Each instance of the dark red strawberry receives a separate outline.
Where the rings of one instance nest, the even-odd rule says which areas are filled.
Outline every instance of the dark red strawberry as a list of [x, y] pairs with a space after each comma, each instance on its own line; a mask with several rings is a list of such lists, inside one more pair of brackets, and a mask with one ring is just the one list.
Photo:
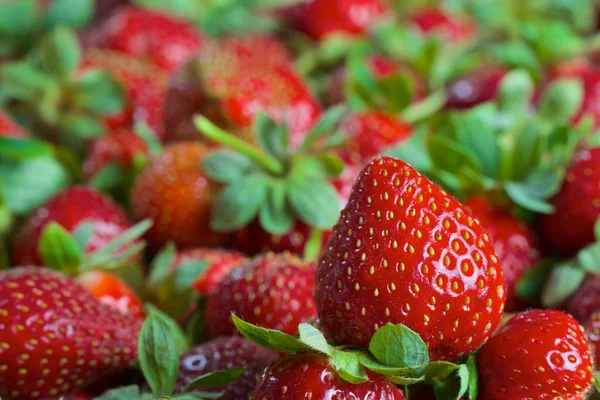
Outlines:
[[25, 138], [29, 136], [26, 130], [13, 120], [11, 116], [5, 111], [0, 108], [0, 137], [4, 137]]
[[593, 313], [585, 324], [584, 327], [589, 343], [590, 342], [594, 365], [599, 365], [600, 359], [600, 310]]
[[466, 200], [462, 203], [480, 223], [491, 237], [497, 255], [502, 267], [507, 293], [505, 310], [510, 312], [523, 308], [524, 304], [515, 296], [515, 285], [520, 277], [535, 264], [541, 260], [541, 250], [534, 233], [526, 224], [518, 220], [507, 212], [496, 208], [484, 197], [474, 197]]
[[410, 16], [410, 20], [425, 34], [430, 34], [438, 32], [442, 34], [443, 38], [448, 41], [460, 41], [472, 39], [477, 33], [477, 26], [475, 22], [467, 19], [462, 16], [455, 15], [439, 7], [428, 7], [419, 10]]
[[474, 351], [491, 336], [499, 322], [503, 311], [506, 294], [502, 270], [490, 239], [479, 224], [460, 203], [402, 161], [387, 157], [374, 160], [362, 171], [355, 185], [349, 202], [334, 229], [327, 247], [320, 257], [316, 281], [316, 302], [322, 329], [327, 337], [336, 344], [366, 346], [377, 329], [388, 323], [401, 323], [417, 332], [428, 345], [430, 356], [433, 360], [451, 360]]
[[78, 282], [84, 286], [88, 290], [102, 303], [124, 314], [128, 314], [143, 320], [145, 315], [142, 302], [138, 295], [134, 292], [132, 288], [119, 278], [111, 273], [99, 271], [91, 271], [84, 273], [78, 277]]
[[87, 177], [91, 177], [108, 165], [112, 163], [117, 163], [122, 169], [126, 171], [130, 170], [133, 165], [136, 156], [145, 156], [149, 153], [147, 145], [143, 139], [129, 129], [117, 129], [110, 132], [106, 135], [90, 143], [86, 157], [83, 163], [83, 170]]
[[594, 275], [590, 275], [585, 279], [581, 285], [568, 301], [566, 305], [566, 311], [582, 324], [589, 320], [593, 313], [600, 310], [600, 276]]
[[492, 100], [496, 97], [500, 83], [509, 70], [506, 67], [498, 65], [485, 65], [450, 83], [447, 88], [447, 95], [446, 108], [455, 109], [465, 109], [473, 107], [484, 102]]
[[316, 312], [314, 301], [314, 285], [315, 263], [306, 262], [288, 253], [276, 254], [269, 253], [257, 257], [235, 269], [217, 285], [208, 300], [205, 316], [208, 337], [229, 336], [236, 332], [230, 316], [231, 312], [243, 320], [266, 328], [277, 329], [293, 335], [301, 322], [315, 316]]
[[202, 295], [206, 295], [210, 294], [218, 283], [234, 269], [243, 263], [247, 262], [247, 258], [243, 255], [234, 251], [220, 249], [197, 248], [182, 251], [178, 253], [175, 259], [173, 269], [176, 269], [187, 262], [192, 261], [204, 261], [209, 263], [209, 267], [201, 277], [192, 283], [195, 290]]
[[141, 60], [146, 60], [165, 70], [171, 71], [179, 67], [188, 59], [195, 55], [204, 40], [194, 27], [172, 15], [157, 11], [132, 7], [124, 7], [94, 31], [95, 38], [91, 41], [94, 47], [105, 48], [124, 53]]
[[265, 368], [272, 362], [279, 358], [277, 352], [260, 346], [242, 337], [224, 337], [215, 339], [200, 346], [196, 346], [181, 356], [179, 372], [175, 392], [181, 392], [185, 386], [198, 377], [215, 371], [237, 368], [245, 368], [244, 373], [233, 382], [225, 387], [204, 388], [200, 390], [208, 392], [221, 392], [220, 400], [233, 400], [246, 399], [257, 384], [259, 378]]
[[4, 300], [0, 310], [0, 323], [10, 335], [3, 335], [0, 344], [0, 394], [14, 400], [27, 400], [37, 398], [54, 398], [79, 390], [93, 382], [121, 372], [137, 361], [137, 338], [141, 324], [139, 319], [118, 313], [101, 303], [79, 284], [63, 275], [49, 270], [35, 267], [22, 267], [0, 272], [0, 297]]
[[131, 195], [131, 205], [134, 216], [139, 220], [148, 218], [154, 221], [153, 227], [148, 231], [146, 238], [151, 248], [156, 251], [170, 241], [174, 242], [180, 249], [199, 247], [217, 247], [225, 241], [225, 235], [214, 232], [209, 226], [211, 205], [216, 194], [217, 185], [207, 179], [200, 164], [207, 151], [205, 146], [197, 142], [183, 142], [166, 147], [162, 154], [152, 161], [135, 180]]
[[13, 239], [11, 252], [13, 265], [43, 265], [38, 253], [38, 245], [41, 234], [48, 223], [56, 222], [72, 234], [82, 223], [94, 223], [94, 231], [86, 247], [86, 251], [90, 252], [101, 248], [127, 230], [131, 225], [128, 219], [120, 207], [109, 198], [87, 187], [72, 187], [61, 192], [33, 213], [18, 230]]
[[483, 346], [478, 355], [479, 379], [479, 397], [488, 400], [504, 400], [518, 393], [518, 398], [537, 399], [585, 399], [593, 379], [593, 362], [588, 343], [582, 328], [570, 315], [555, 310], [534, 310], [515, 316], [494, 336]]
[[291, 355], [274, 362], [264, 372], [256, 388], [250, 396], [251, 400], [323, 399], [333, 398], [346, 399], [371, 399], [404, 400], [403, 391], [381, 376], [371, 372], [367, 372], [369, 381], [358, 384], [353, 384], [343, 380], [337, 373], [333, 367], [331, 360], [324, 356], [315, 354], [307, 354], [305, 355]]
[[562, 187], [558, 193], [550, 202], [555, 208], [554, 213], [542, 216], [540, 223], [541, 232], [554, 250], [565, 255], [573, 255], [590, 243], [594, 242], [594, 225], [600, 214], [600, 148], [581, 149], [574, 157], [570, 166], [567, 171]]

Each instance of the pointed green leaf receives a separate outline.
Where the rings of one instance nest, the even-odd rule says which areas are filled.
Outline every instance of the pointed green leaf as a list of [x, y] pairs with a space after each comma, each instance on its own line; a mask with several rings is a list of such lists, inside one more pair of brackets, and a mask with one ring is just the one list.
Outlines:
[[187, 337], [178, 323], [168, 315], [151, 304], [147, 302], [145, 309], [147, 315], [154, 314], [160, 319], [167, 325], [169, 326], [170, 332], [172, 336], [172, 339], [175, 343], [177, 347], [179, 354], [183, 354], [189, 349], [190, 345], [188, 341]]
[[273, 180], [269, 185], [266, 201], [262, 205], [259, 211], [259, 220], [260, 224], [267, 232], [278, 235], [284, 234], [290, 231], [294, 225], [295, 221], [293, 213], [287, 200], [287, 186], [285, 181], [281, 180]]
[[207, 271], [210, 265], [208, 262], [195, 260], [191, 260], [181, 264], [174, 273], [174, 291], [179, 292], [191, 289], [191, 285]]
[[205, 174], [211, 179], [219, 183], [230, 184], [245, 176], [251, 171], [254, 166], [254, 163], [244, 155], [239, 153], [228, 150], [216, 150], [205, 156], [202, 161], [202, 167]]
[[368, 381], [368, 377], [365, 370], [360, 362], [361, 353], [348, 351], [341, 351], [331, 347], [332, 353], [332, 360], [334, 368], [340, 377], [348, 382], [355, 384], [363, 383]]
[[511, 199], [517, 204], [529, 210], [544, 214], [549, 214], [554, 211], [554, 207], [549, 203], [548, 203], [544, 197], [538, 195], [527, 183], [515, 182], [507, 182], [504, 186], [506, 192]]
[[[136, 242], [148, 231], [153, 224], [152, 220], [146, 219], [136, 224], [124, 232], [101, 248], [88, 255], [86, 260], [86, 264], [91, 265], [108, 264], [112, 262], [117, 262], [121, 259], [127, 259], [132, 256], [127, 254], [127, 249], [123, 250], [123, 247], [131, 247], [136, 253], [139, 248], [143, 249], [144, 243], [138, 242], [136, 247]], [[118, 260], [116, 255], [118, 251]]]
[[302, 144], [299, 149], [299, 152], [305, 152], [310, 149], [316, 140], [321, 137], [331, 134], [336, 131], [338, 125], [347, 112], [347, 109], [345, 105], [337, 105], [331, 107], [323, 113], [315, 125], [310, 130], [307, 134]]
[[83, 252], [76, 240], [72, 237], [70, 233], [57, 223], [51, 221], [44, 229], [41, 235], [38, 246], [38, 253], [44, 264], [49, 268], [69, 274], [76, 273], [83, 259]]
[[177, 250], [175, 246], [172, 242], [169, 242], [155, 257], [150, 265], [149, 271], [148, 284], [150, 288], [156, 288], [169, 277], [171, 268], [175, 260]]
[[465, 393], [467, 392], [469, 383], [469, 372], [466, 365], [460, 365], [458, 369], [455, 373], [443, 380], [437, 381], [434, 382], [434, 391], [438, 399], [456, 400], [460, 400]]
[[53, 150], [52, 146], [45, 142], [35, 139], [25, 139], [5, 137], [0, 137], [0, 157], [4, 157], [12, 159], [16, 159], [33, 158], [49, 156], [53, 155]]
[[94, 232], [94, 227], [95, 229], [94, 223], [85, 222], [80, 224], [79, 224], [73, 233], [72, 236], [75, 241], [78, 245], [78, 246], [84, 252]]
[[287, 123], [277, 123], [267, 115], [261, 112], [260, 112], [254, 117], [253, 130], [257, 137], [259, 143], [264, 150], [268, 153], [280, 160], [284, 160], [287, 156], [289, 143], [289, 133]]
[[549, 308], [553, 308], [562, 304], [578, 289], [585, 279], [586, 272], [577, 265], [567, 264], [562, 264], [555, 267], [552, 271], [542, 294], [542, 305]]
[[533, 48], [523, 41], [508, 41], [491, 45], [491, 49], [490, 50], [496, 60], [498, 60], [501, 64], [516, 68], [522, 68], [531, 71], [538, 71], [541, 67], [540, 61]]
[[222, 386], [227, 385], [233, 382], [240, 376], [245, 372], [245, 368], [234, 368], [236, 369], [221, 370], [205, 374], [194, 379], [188, 384], [186, 386], [183, 391], [184, 393], [190, 391], [191, 389], [210, 386]]
[[386, 155], [405, 161], [418, 171], [425, 173], [431, 169], [433, 165], [430, 157], [425, 146], [425, 141], [426, 129], [418, 129], [409, 139], [390, 148], [385, 153]]
[[253, 325], [242, 320], [232, 314], [232, 319], [234, 324], [241, 334], [251, 341], [264, 347], [272, 349], [280, 352], [293, 353], [313, 352], [315, 350], [312, 347], [304, 343], [292, 336], [279, 331], [268, 329]]
[[332, 347], [328, 344], [326, 339], [322, 333], [315, 327], [309, 324], [304, 323], [299, 325], [298, 332], [300, 340], [315, 350], [321, 353], [331, 356], [332, 352]]
[[478, 394], [478, 386], [479, 382], [477, 362], [477, 358], [476, 354], [470, 354], [467, 360], [467, 367], [469, 374], [469, 387], [468, 392], [469, 396], [469, 400], [477, 400]]
[[438, 361], [428, 364], [422, 371], [423, 376], [424, 374], [424, 379], [429, 382], [432, 382], [436, 380], [443, 380], [456, 373], [460, 366], [446, 361]]
[[93, 19], [95, 0], [53, 0], [51, 3], [46, 15], [46, 24], [51, 26], [60, 25], [64, 25], [73, 28], [81, 28], [87, 25]]
[[122, 185], [125, 181], [125, 177], [126, 173], [118, 162], [109, 163], [94, 174], [92, 178], [89, 180], [88, 185], [97, 190], [103, 192], [108, 192]]
[[289, 183], [288, 196], [290, 202], [297, 216], [305, 223], [311, 226], [323, 229], [331, 228], [337, 222], [340, 212], [340, 202], [338, 194], [331, 184], [317, 179], [304, 179], [300, 180], [294, 180]]
[[163, 146], [157, 138], [156, 134], [150, 127], [147, 123], [143, 122], [137, 122], [134, 127], [134, 133], [143, 140], [147, 147], [151, 156], [156, 157], [160, 155], [163, 151]]
[[383, 98], [385, 107], [388, 112], [392, 114], [398, 114], [412, 103], [412, 90], [410, 78], [403, 74], [396, 74], [384, 78], [378, 79], [377, 82], [378, 91]]
[[369, 344], [369, 351], [372, 353], [376, 360], [391, 367], [402, 368], [417, 368], [428, 364], [429, 358], [427, 347], [419, 335], [407, 327], [401, 324], [395, 325], [388, 323], [376, 331]]
[[598, 218], [594, 226], [594, 234], [596, 242], [600, 242], [600, 218]]
[[319, 257], [323, 243], [323, 237], [324, 233], [323, 230], [313, 228], [312, 231], [305, 244], [303, 252], [303, 256], [304, 260], [309, 261], [317, 261]]
[[81, 55], [81, 49], [76, 35], [71, 31], [64, 27], [57, 27], [45, 36], [40, 43], [31, 56], [39, 66], [41, 70], [61, 80], [66, 80], [72, 75], [80, 63]]
[[141, 399], [138, 385], [129, 385], [131, 386], [121, 387], [107, 391], [107, 392], [100, 396], [95, 398], [95, 400], [137, 400]]
[[534, 91], [534, 83], [528, 72], [521, 70], [512, 70], [501, 81], [499, 93], [499, 101], [501, 109], [512, 113], [518, 113], [518, 115], [522, 115], [527, 109]]
[[424, 376], [420, 373], [422, 368], [414, 367], [410, 367], [402, 368], [389, 366], [378, 361], [369, 353], [365, 353], [360, 355], [359, 361], [365, 368], [378, 374], [386, 376], [387, 378], [392, 377], [406, 377], [420, 381], [424, 379]]
[[559, 122], [566, 121], [576, 113], [580, 109], [583, 99], [583, 87], [581, 81], [574, 79], [562, 79], [554, 82], [545, 90], [539, 102], [538, 112], [545, 120]]
[[74, 113], [65, 113], [59, 122], [60, 124], [60, 129], [64, 130], [70, 134], [83, 139], [91, 139], [96, 138], [102, 135], [106, 132], [106, 128], [102, 122], [93, 116]]
[[585, 249], [580, 250], [576, 257], [577, 262], [580, 267], [585, 271], [591, 273], [600, 273], [600, 243], [594, 243], [583, 248]]
[[124, 94], [124, 90], [121, 84], [108, 72], [99, 70], [88, 70], [78, 80], [74, 88], [73, 100], [80, 110], [84, 110], [95, 115], [109, 115], [114, 114], [122, 110], [125, 104]]
[[308, 178], [327, 179], [331, 179], [339, 176], [343, 172], [345, 165], [343, 161], [337, 156], [324, 153], [318, 155], [303, 157], [296, 159], [289, 175], [294, 179], [304, 179]]

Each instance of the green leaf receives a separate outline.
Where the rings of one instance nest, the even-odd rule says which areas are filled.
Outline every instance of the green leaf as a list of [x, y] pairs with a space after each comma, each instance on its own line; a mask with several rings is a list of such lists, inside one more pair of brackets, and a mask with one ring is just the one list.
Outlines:
[[319, 138], [328, 135], [330, 135], [335, 132], [338, 125], [347, 112], [347, 109], [345, 105], [338, 105], [331, 107], [323, 113], [315, 125], [310, 130], [307, 134], [302, 144], [297, 151], [301, 152], [305, 152], [310, 149], [315, 141]]
[[594, 243], [587, 246], [583, 249], [579, 251], [576, 258], [578, 265], [585, 271], [591, 273], [600, 273], [600, 243]]
[[429, 138], [427, 142], [427, 148], [432, 161], [435, 167], [459, 177], [467, 175], [479, 175], [482, 170], [476, 158], [465, 148], [457, 142], [438, 134]]
[[555, 264], [555, 260], [547, 260], [536, 264], [524, 272], [522, 276], [517, 281], [515, 287], [515, 292], [517, 297], [532, 304], [538, 304], [545, 284], [550, 275], [552, 268]]
[[468, 392], [469, 396], [469, 400], [476, 400], [478, 396], [478, 390], [479, 380], [477, 364], [477, 358], [476, 354], [469, 354], [467, 361], [467, 367], [469, 374], [469, 387]]
[[[393, 383], [397, 385], [411, 385], [423, 382], [423, 377], [417, 377], [397, 376], [386, 376], [386, 379]], [[408, 398], [407, 394], [405, 392], [405, 398]]]
[[338, 194], [331, 184], [317, 179], [303, 179], [301, 180], [292, 180], [289, 184], [288, 197], [292, 207], [299, 219], [310, 226], [325, 229], [333, 227], [339, 218], [340, 210], [340, 202]]
[[286, 123], [277, 124], [277, 123], [263, 112], [259, 112], [254, 118], [253, 129], [257, 137], [259, 143], [264, 150], [273, 156], [280, 160], [284, 160], [287, 156], [289, 143], [289, 131]]
[[536, 52], [542, 61], [548, 63], [558, 62], [565, 59], [571, 59], [583, 50], [583, 39], [567, 25], [559, 21], [542, 20], [537, 22], [521, 23], [519, 26], [521, 32], [528, 42], [535, 48]]
[[598, 218], [595, 223], [594, 228], [594, 234], [596, 242], [600, 242], [600, 218]]
[[541, 69], [541, 64], [534, 50], [530, 46], [523, 42], [519, 41], [508, 41], [492, 45], [491, 52], [496, 60], [498, 60], [501, 64], [516, 68], [522, 68], [531, 71], [537, 71]]
[[149, 288], [156, 288], [169, 277], [171, 268], [175, 260], [177, 250], [175, 246], [172, 242], [169, 242], [155, 257], [150, 265], [149, 271], [148, 284]]
[[315, 350], [312, 347], [304, 343], [292, 336], [282, 332], [264, 328], [253, 325], [242, 320], [232, 314], [232, 319], [234, 324], [241, 334], [251, 341], [264, 347], [272, 349], [280, 352], [291, 353], [299, 353], [312, 352]]
[[[210, 392], [198, 391], [194, 391], [192, 392], [176, 396], [175, 399], [180, 400], [188, 400], [209, 399], [216, 399], [220, 398], [223, 394], [222, 392]], [[155, 399], [150, 399], [153, 400]]]
[[84, 222], [79, 224], [73, 233], [72, 237], [75, 241], [82, 252], [85, 250], [94, 232], [95, 227], [93, 223], [88, 222]]
[[45, 89], [52, 84], [51, 79], [46, 75], [39, 71], [32, 65], [24, 61], [10, 62], [3, 64], [0, 68], [0, 81], [2, 85], [0, 88], [0, 94], [10, 99], [28, 101], [32, 101], [42, 96]]
[[88, 185], [101, 192], [109, 192], [118, 187], [124, 183], [125, 175], [126, 173], [118, 162], [111, 162], [95, 173], [88, 183]]
[[91, 139], [99, 137], [105, 133], [106, 129], [103, 123], [94, 116], [72, 113], [65, 113], [60, 121], [60, 129], [63, 129], [70, 134], [83, 139]]
[[163, 153], [163, 146], [157, 138], [155, 134], [147, 123], [143, 122], [137, 122], [134, 127], [134, 133], [143, 140], [149, 151], [149, 153], [152, 157], [156, 157]]
[[388, 323], [376, 331], [369, 344], [369, 350], [378, 361], [389, 366], [399, 368], [418, 368], [428, 364], [429, 358], [427, 347], [425, 343], [418, 334], [402, 324], [395, 325]]
[[552, 308], [562, 304], [576, 291], [583, 282], [587, 273], [576, 265], [566, 264], [562, 264], [555, 267], [552, 271], [549, 279], [545, 287], [541, 298], [543, 306], [550, 308]]
[[539, 102], [538, 111], [539, 115], [546, 120], [557, 122], [567, 121], [571, 117], [580, 109], [583, 99], [583, 86], [580, 80], [567, 78], [555, 81], [545, 90]]
[[302, 342], [319, 352], [331, 356], [332, 354], [332, 350], [323, 334], [319, 330], [313, 326], [309, 324], [304, 323], [299, 325], [298, 330], [299, 338]]
[[191, 285], [200, 277], [206, 272], [210, 265], [207, 261], [190, 260], [181, 264], [174, 273], [174, 291], [179, 292], [186, 290], [191, 290]]
[[173, 339], [173, 335], [171, 327], [157, 314], [151, 312], [144, 322], [139, 336], [138, 349], [140, 365], [146, 379], [154, 395], [159, 396], [163, 395], [168, 396], [172, 394], [174, 389], [179, 367], [179, 355], [177, 347]]
[[392, 114], [398, 114], [412, 103], [412, 87], [410, 78], [403, 74], [396, 74], [384, 78], [378, 79], [377, 82], [378, 91], [385, 101], [386, 112], [387, 111]]
[[320, 229], [315, 229], [313, 228], [311, 233], [306, 242], [303, 251], [303, 256], [304, 260], [308, 261], [312, 261], [316, 262], [319, 257], [323, 243], [323, 236], [324, 232]]
[[86, 26], [93, 19], [95, 0], [53, 0], [46, 14], [46, 24], [51, 26], [60, 25], [64, 25], [73, 28], [81, 28]]
[[178, 323], [168, 315], [151, 304], [147, 303], [145, 307], [146, 313], [147, 315], [154, 314], [159, 318], [166, 324], [168, 325], [172, 336], [172, 339], [175, 343], [177, 347], [179, 354], [185, 353], [189, 348], [190, 344], [186, 335]]
[[51, 156], [53, 154], [53, 150], [52, 146], [42, 141], [35, 139], [25, 139], [5, 137], [0, 137], [0, 157], [6, 157], [15, 160], [27, 158], [34, 158]]
[[434, 391], [438, 399], [451, 400], [460, 400], [463, 395], [467, 392], [469, 383], [469, 372], [466, 365], [460, 365], [458, 369], [454, 374], [443, 380], [434, 382]]
[[149, 218], [136, 224], [121, 234], [101, 248], [88, 255], [85, 264], [86, 267], [101, 265], [117, 264], [129, 259], [134, 255], [140, 252], [143, 248], [145, 244], [142, 242], [134, 243], [138, 240], [149, 230], [153, 223]]
[[346, 165], [339, 157], [325, 153], [312, 156], [302, 157], [295, 160], [290, 176], [294, 179], [316, 178], [323, 179], [332, 179], [339, 176], [343, 171]]
[[532, 97], [534, 90], [534, 82], [528, 73], [522, 70], [512, 70], [501, 81], [499, 93], [499, 103], [502, 110], [521, 115], [527, 111], [529, 101]]
[[417, 129], [409, 139], [399, 144], [394, 146], [386, 151], [385, 154], [386, 155], [405, 161], [418, 171], [425, 173], [432, 168], [432, 161], [425, 147], [425, 143], [426, 129]]
[[184, 393], [190, 391], [190, 389], [211, 386], [223, 386], [229, 384], [233, 382], [240, 376], [245, 372], [245, 368], [235, 368], [237, 369], [221, 370], [205, 374], [196, 378], [189, 383], [183, 390]]
[[554, 207], [546, 201], [545, 197], [540, 196], [528, 183], [516, 182], [508, 182], [503, 186], [508, 196], [517, 204], [528, 210], [544, 214], [549, 214], [554, 211]]
[[417, 381], [424, 381], [424, 375], [420, 374], [422, 368], [401, 368], [389, 366], [378, 361], [369, 353], [361, 353], [359, 361], [364, 367], [378, 374], [386, 376], [386, 378], [394, 377], [399, 378], [408, 378]]
[[368, 377], [365, 370], [360, 362], [360, 357], [361, 353], [348, 351], [342, 351], [332, 348], [332, 360], [334, 368], [340, 377], [348, 382], [355, 384], [363, 383], [368, 381]]
[[211, 223], [211, 228], [220, 232], [232, 232], [245, 226], [255, 219], [261, 206], [265, 202], [267, 195], [268, 181], [265, 175], [255, 173], [241, 179], [237, 180], [223, 190], [217, 199], [214, 206]]
[[460, 365], [454, 364], [450, 362], [444, 361], [437, 361], [429, 364], [421, 371], [424, 375], [424, 380], [431, 382], [437, 380], [443, 380], [447, 378], [458, 371]]
[[211, 179], [217, 182], [227, 184], [233, 183], [246, 175], [250, 172], [254, 165], [252, 161], [244, 155], [240, 153], [228, 150], [216, 150], [205, 156], [202, 161], [202, 167], [205, 174]]
[[267, 232], [278, 235], [285, 234], [291, 230], [295, 222], [294, 216], [287, 200], [287, 186], [285, 181], [281, 180], [273, 180], [269, 185], [266, 200], [262, 205], [259, 211], [259, 220], [260, 224]]
[[77, 272], [83, 258], [83, 252], [78, 243], [66, 229], [54, 222], [47, 224], [41, 235], [38, 246], [38, 253], [45, 266], [54, 270], [60, 271], [68, 274], [72, 274]]
[[141, 399], [138, 385], [129, 385], [131, 386], [121, 387], [107, 391], [107, 392], [100, 396], [95, 398], [94, 400], [137, 400]]
[[61, 80], [67, 80], [74, 72], [80, 63], [81, 55], [81, 49], [76, 35], [71, 31], [64, 27], [57, 27], [44, 37], [37, 48], [33, 52], [32, 57], [39, 65], [41, 70], [54, 76]]
[[96, 115], [109, 115], [114, 114], [122, 110], [125, 104], [123, 87], [110, 73], [100, 70], [88, 70], [78, 80], [74, 88], [73, 100], [80, 110], [84, 110]]

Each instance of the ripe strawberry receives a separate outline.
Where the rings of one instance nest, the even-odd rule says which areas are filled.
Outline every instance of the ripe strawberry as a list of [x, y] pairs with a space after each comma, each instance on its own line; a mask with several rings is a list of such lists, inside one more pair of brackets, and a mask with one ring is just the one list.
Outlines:
[[29, 136], [25, 129], [24, 129], [12, 119], [13, 118], [0, 108], [0, 137], [4, 137], [25, 138]]
[[452, 42], [468, 40], [472, 39], [477, 33], [477, 27], [474, 21], [469, 20], [457, 15], [452, 14], [444, 10], [440, 7], [427, 7], [417, 11], [417, 12], [410, 16], [410, 20], [425, 34], [440, 32], [445, 40]]
[[235, 269], [218, 284], [208, 299], [205, 316], [208, 337], [229, 336], [236, 332], [230, 316], [231, 312], [248, 322], [267, 328], [280, 330], [293, 335], [302, 321], [315, 316], [314, 289], [314, 281], [315, 267], [314, 263], [306, 262], [288, 253], [276, 254], [269, 253], [257, 257]]
[[555, 209], [554, 213], [542, 216], [540, 223], [540, 228], [543, 235], [555, 251], [567, 255], [573, 255], [587, 245], [594, 242], [594, 225], [600, 214], [600, 163], [600, 148], [581, 149], [574, 157], [568, 170], [562, 187], [556, 196], [550, 201]]
[[217, 249], [201, 248], [196, 248], [179, 252], [176, 257], [172, 268], [176, 269], [188, 261], [204, 261], [210, 264], [205, 273], [198, 279], [191, 284], [195, 290], [202, 295], [206, 295], [210, 294], [218, 283], [234, 269], [243, 263], [248, 262], [247, 258], [243, 255], [234, 251]]
[[345, 399], [371, 399], [404, 400], [403, 391], [381, 376], [371, 372], [367, 372], [369, 381], [358, 384], [353, 384], [341, 379], [333, 367], [331, 360], [324, 356], [315, 354], [291, 355], [274, 362], [264, 371], [256, 388], [250, 396], [250, 400], [320, 399], [334, 398]]
[[320, 257], [316, 281], [316, 303], [322, 329], [327, 337], [336, 344], [366, 346], [377, 329], [387, 323], [402, 323], [419, 334], [428, 346], [432, 360], [451, 360], [474, 351], [491, 336], [502, 315], [506, 294], [501, 267], [489, 238], [477, 221], [453, 198], [402, 161], [387, 157], [382, 157], [371, 162], [360, 174], [349, 202], [334, 229], [327, 248]]
[[163, 121], [164, 117], [164, 105], [168, 80], [168, 73], [157, 68], [151, 64], [140, 60], [135, 57], [113, 51], [99, 50], [91, 50], [86, 53], [81, 69], [85, 70], [93, 68], [99, 68], [111, 72], [124, 89], [126, 101], [126, 106], [121, 112], [109, 116], [106, 120], [108, 126], [114, 130], [118, 128], [130, 129], [138, 122], [145, 122], [159, 138], [164, 137]]
[[260, 346], [242, 337], [223, 337], [211, 341], [199, 346], [195, 346], [181, 357], [179, 372], [175, 389], [176, 393], [181, 392], [186, 385], [196, 378], [205, 374], [221, 370], [237, 368], [245, 368], [244, 373], [233, 382], [224, 387], [202, 388], [202, 391], [222, 393], [219, 399], [224, 400], [231, 400], [246, 399], [254, 388], [263, 370], [272, 362], [279, 358], [277, 352]]
[[88, 290], [102, 303], [127, 315], [131, 315], [138, 318], [143, 319], [145, 315], [142, 302], [138, 296], [132, 289], [132, 288], [119, 278], [110, 273], [98, 271], [91, 271], [85, 273], [78, 278], [78, 282]]
[[35, 267], [21, 267], [0, 272], [0, 297], [4, 299], [0, 313], [0, 323], [9, 334], [2, 337], [0, 347], [0, 394], [14, 400], [41, 398], [53, 398], [76, 391], [99, 379], [118, 373], [137, 362], [137, 338], [141, 324], [140, 320], [131, 316], [123, 315], [102, 304], [76, 282], [56, 272]]
[[491, 238], [502, 269], [506, 286], [507, 296], [504, 309], [508, 312], [523, 308], [524, 304], [516, 297], [515, 286], [519, 278], [536, 263], [541, 261], [539, 245], [532, 230], [525, 224], [516, 219], [508, 213], [496, 208], [486, 199], [482, 197], [472, 197], [462, 203], [480, 223], [485, 229]]
[[468, 109], [495, 98], [499, 87], [502, 80], [509, 70], [506, 67], [498, 65], [486, 65], [475, 70], [449, 83], [447, 90], [447, 95], [446, 108], [455, 109]]
[[167, 147], [162, 154], [152, 161], [135, 180], [131, 196], [131, 205], [134, 216], [139, 220], [148, 218], [154, 220], [154, 225], [147, 233], [146, 238], [151, 248], [157, 250], [172, 240], [179, 249], [198, 247], [217, 247], [225, 241], [225, 235], [214, 232], [209, 228], [210, 208], [217, 188], [216, 184], [208, 180], [204, 174], [200, 164], [207, 151], [205, 146], [197, 142], [182, 142]]
[[592, 314], [600, 309], [600, 276], [590, 275], [585, 279], [581, 285], [568, 301], [565, 308], [567, 312], [573, 316], [578, 321], [583, 324], [589, 320]]
[[26, 219], [13, 238], [11, 252], [13, 265], [43, 265], [38, 253], [38, 243], [43, 230], [49, 222], [56, 222], [72, 234], [82, 223], [94, 223], [94, 231], [85, 250], [90, 252], [101, 248], [127, 230], [131, 224], [122, 210], [109, 198], [87, 187], [73, 187], [65, 190], [50, 200]]
[[585, 332], [587, 336], [589, 342], [590, 342], [594, 365], [599, 365], [600, 357], [600, 311], [595, 311], [590, 317], [584, 326]]
[[127, 54], [139, 59], [150, 62], [163, 69], [170, 71], [175, 70], [198, 51], [202, 43], [203, 39], [195, 28], [174, 16], [162, 12], [132, 7], [124, 7], [97, 28], [92, 44], [96, 47], [109, 49]]
[[593, 364], [587, 340], [580, 325], [570, 316], [561, 312], [552, 310], [534, 310], [518, 315], [510, 320], [501, 331], [491, 338], [481, 349], [478, 356], [479, 378], [479, 396], [487, 400], [507, 399], [512, 397], [511, 393], [518, 393], [517, 398], [540, 399], [585, 399], [593, 379]]
[[108, 165], [115, 162], [125, 171], [130, 170], [136, 156], [148, 154], [148, 148], [144, 140], [129, 129], [117, 129], [112, 131], [107, 135], [103, 136], [90, 143], [87, 154], [82, 166], [86, 176], [91, 177]]

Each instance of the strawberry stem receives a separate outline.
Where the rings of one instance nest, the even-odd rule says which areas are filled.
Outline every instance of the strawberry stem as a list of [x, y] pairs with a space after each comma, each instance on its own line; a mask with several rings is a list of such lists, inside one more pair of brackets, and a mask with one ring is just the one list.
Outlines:
[[275, 175], [280, 175], [284, 173], [284, 165], [278, 160], [272, 156], [266, 153], [257, 147], [242, 140], [218, 127], [204, 116], [197, 116], [194, 120], [195, 127], [206, 137], [218, 143], [244, 154], [256, 163]]

